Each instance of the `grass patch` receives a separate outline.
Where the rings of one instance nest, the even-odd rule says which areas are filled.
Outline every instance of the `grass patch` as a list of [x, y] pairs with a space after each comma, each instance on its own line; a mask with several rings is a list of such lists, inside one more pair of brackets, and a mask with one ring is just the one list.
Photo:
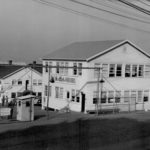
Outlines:
[[[149, 147], [149, 142], [150, 132], [150, 122], [139, 122], [135, 120], [129, 119], [121, 118], [119, 119], [103, 119], [81, 120], [81, 119], [74, 122], [69, 123], [65, 122], [59, 124], [53, 125], [34, 126], [27, 129], [22, 130], [10, 131], [0, 134], [0, 149], [23, 150], [34, 150], [32, 149], [41, 150], [79, 150], [84, 150], [95, 149], [98, 147], [104, 148], [108, 147], [112, 145], [118, 145], [123, 143], [127, 143], [123, 148], [127, 147], [129, 143], [132, 145], [132, 150], [137, 146], [137, 142], [140, 149], [140, 147], [144, 150], [144, 147]], [[134, 141], [134, 145], [130, 143], [132, 141]]]

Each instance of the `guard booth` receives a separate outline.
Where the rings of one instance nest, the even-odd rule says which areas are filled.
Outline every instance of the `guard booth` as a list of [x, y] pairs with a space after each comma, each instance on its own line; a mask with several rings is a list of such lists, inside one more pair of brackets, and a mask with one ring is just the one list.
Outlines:
[[17, 100], [17, 120], [22, 121], [33, 121], [34, 119], [34, 102], [35, 96], [31, 95], [25, 95], [27, 96], [18, 97]]

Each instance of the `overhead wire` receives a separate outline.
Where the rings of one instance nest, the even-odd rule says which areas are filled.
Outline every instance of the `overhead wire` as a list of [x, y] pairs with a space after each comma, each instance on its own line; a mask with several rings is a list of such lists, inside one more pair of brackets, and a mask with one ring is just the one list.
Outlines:
[[58, 4], [52, 2], [48, 2], [44, 0], [31, 0], [45, 5], [52, 7], [65, 11], [78, 15], [83, 16], [90, 18], [94, 20], [107, 22], [113, 24], [120, 25], [118, 26], [123, 27], [131, 29], [138, 31], [144, 32], [150, 34], [150, 31], [146, 30], [141, 28], [133, 27], [127, 24], [122, 24], [124, 23], [117, 22], [110, 20], [102, 18], [92, 15], [90, 15], [86, 13], [71, 9], [72, 8], [68, 8]]

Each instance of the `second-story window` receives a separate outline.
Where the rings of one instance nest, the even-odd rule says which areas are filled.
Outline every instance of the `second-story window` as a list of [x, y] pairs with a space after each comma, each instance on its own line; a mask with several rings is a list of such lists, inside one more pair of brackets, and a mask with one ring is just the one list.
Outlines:
[[77, 75], [77, 63], [73, 63], [73, 75]]
[[143, 77], [144, 75], [144, 65], [139, 65], [138, 75], [139, 77]]
[[33, 85], [37, 85], [37, 80], [35, 79], [33, 79]]
[[82, 63], [78, 63], [78, 75], [82, 75]]
[[60, 72], [59, 68], [60, 70], [59, 66], [59, 62], [56, 62], [56, 73], [59, 73]]
[[133, 65], [132, 68], [132, 77], [137, 77], [137, 65]]
[[109, 77], [115, 77], [115, 64], [110, 64], [109, 69]]
[[116, 77], [121, 77], [122, 75], [122, 65], [121, 64], [117, 64], [116, 69]]
[[125, 77], [130, 77], [131, 75], [131, 66], [130, 65], [126, 65], [125, 68]]
[[67, 68], [64, 68], [64, 74], [67, 75], [68, 73], [68, 66], [69, 66], [68, 62], [65, 62], [65, 67]]

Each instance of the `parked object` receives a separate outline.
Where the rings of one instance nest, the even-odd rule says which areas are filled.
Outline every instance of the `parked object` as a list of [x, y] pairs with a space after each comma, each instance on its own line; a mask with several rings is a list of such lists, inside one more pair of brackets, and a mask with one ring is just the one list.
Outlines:
[[24, 121], [33, 121], [34, 119], [34, 102], [35, 96], [31, 95], [25, 95], [27, 96], [18, 97], [17, 102], [17, 120]]

